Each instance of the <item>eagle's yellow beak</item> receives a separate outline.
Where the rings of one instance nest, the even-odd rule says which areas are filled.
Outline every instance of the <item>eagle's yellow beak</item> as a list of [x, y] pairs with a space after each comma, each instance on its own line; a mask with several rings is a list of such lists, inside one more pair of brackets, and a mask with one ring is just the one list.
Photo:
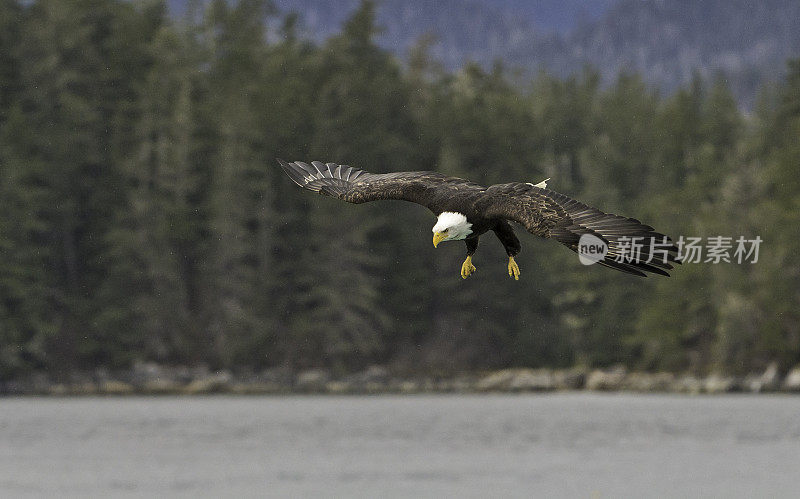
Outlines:
[[446, 239], [447, 235], [442, 232], [435, 232], [433, 235], [433, 244], [435, 248], [437, 247], [439, 243], [445, 239]]

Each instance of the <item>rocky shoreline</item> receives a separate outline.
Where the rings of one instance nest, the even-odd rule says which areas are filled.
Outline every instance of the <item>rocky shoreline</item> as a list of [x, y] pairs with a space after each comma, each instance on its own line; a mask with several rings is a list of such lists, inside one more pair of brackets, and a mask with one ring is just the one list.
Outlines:
[[307, 370], [296, 373], [279, 369], [244, 375], [235, 375], [227, 371], [212, 372], [203, 368], [169, 367], [151, 363], [139, 363], [128, 371], [115, 373], [99, 370], [93, 373], [71, 375], [68, 381], [54, 381], [44, 374], [36, 374], [24, 379], [0, 382], [0, 395], [43, 395], [66, 396], [101, 395], [190, 395], [220, 393], [225, 394], [313, 394], [454, 393], [586, 391], [614, 391], [695, 394], [785, 392], [800, 393], [800, 365], [782, 375], [774, 364], [762, 372], [738, 377], [715, 373], [704, 377], [688, 374], [631, 372], [620, 366], [607, 369], [585, 369], [577, 368], [561, 370], [518, 368], [450, 376], [424, 376], [410, 377], [396, 376], [382, 366], [373, 366], [361, 372], [337, 378], [324, 370]]

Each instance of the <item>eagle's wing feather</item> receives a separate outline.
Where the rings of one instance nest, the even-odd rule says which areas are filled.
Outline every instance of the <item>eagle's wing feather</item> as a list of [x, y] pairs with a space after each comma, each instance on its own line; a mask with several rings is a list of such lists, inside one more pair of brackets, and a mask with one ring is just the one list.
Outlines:
[[[579, 239], [584, 234], [592, 234], [608, 244], [608, 255], [598, 264], [643, 277], [645, 271], [669, 276], [666, 271], [673, 268], [672, 263], [680, 263], [677, 257], [677, 248], [670, 238], [637, 220], [603, 212], [557, 192], [525, 183], [495, 184], [486, 189], [480, 207], [487, 217], [506, 218], [520, 223], [531, 233], [547, 238], [553, 238], [577, 253]], [[632, 241], [639, 241], [642, 245], [639, 249], [638, 259], [634, 261], [621, 256], [629, 256], [628, 250]], [[656, 245], [651, 246], [649, 241], [654, 241]]]
[[353, 203], [362, 203], [377, 200], [403, 200], [417, 203], [432, 209], [437, 200], [447, 196], [448, 192], [452, 190], [468, 189], [472, 190], [484, 188], [466, 180], [426, 171], [374, 174], [343, 165], [315, 161], [310, 164], [298, 161], [289, 163], [278, 159], [282, 168], [296, 184], [306, 189]]
[[[593, 234], [608, 244], [608, 255], [598, 264], [635, 275], [646, 276], [645, 272], [669, 275], [666, 271], [673, 268], [672, 264], [679, 263], [677, 249], [669, 238], [635, 219], [609, 214], [586, 205], [564, 195], [533, 184], [525, 183], [498, 184], [486, 188], [463, 179], [432, 172], [400, 172], [384, 174], [373, 174], [344, 165], [316, 162], [310, 164], [298, 161], [290, 163], [278, 160], [282, 168], [293, 181], [303, 188], [352, 203], [391, 199], [410, 201], [427, 207], [436, 213], [455, 195], [469, 193], [474, 201], [472, 208], [486, 218], [508, 219], [520, 223], [531, 233], [558, 241], [577, 253], [579, 238], [585, 234]], [[643, 242], [656, 241], [662, 253], [666, 250], [666, 262], [663, 254], [656, 255], [653, 247], [646, 243], [641, 247], [638, 260], [620, 259], [626, 251], [621, 238], [642, 238]]]

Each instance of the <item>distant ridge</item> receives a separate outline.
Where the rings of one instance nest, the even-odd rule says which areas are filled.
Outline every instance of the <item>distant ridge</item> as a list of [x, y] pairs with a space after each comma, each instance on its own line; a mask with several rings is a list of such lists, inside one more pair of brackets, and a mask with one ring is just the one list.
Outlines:
[[[510, 67], [522, 68], [532, 73], [542, 68], [561, 77], [577, 72], [587, 64], [599, 70], [606, 82], [623, 71], [640, 73], [649, 84], [668, 92], [690, 82], [695, 74], [707, 79], [724, 76], [743, 108], [751, 106], [759, 86], [782, 77], [787, 59], [800, 57], [800, 2], [793, 0], [598, 0], [592, 2], [545, 0], [536, 1], [514, 0], [441, 0], [436, 2], [415, 0], [381, 0], [377, 5], [378, 22], [384, 29], [377, 42], [402, 58], [422, 35], [433, 32], [438, 38], [430, 53], [449, 69], [457, 69], [468, 61], [475, 61], [487, 67], [500, 58]], [[279, 12], [299, 12], [302, 35], [319, 42], [338, 32], [342, 23], [361, 0], [274, 0]], [[172, 12], [181, 12], [188, 0], [171, 0]]]

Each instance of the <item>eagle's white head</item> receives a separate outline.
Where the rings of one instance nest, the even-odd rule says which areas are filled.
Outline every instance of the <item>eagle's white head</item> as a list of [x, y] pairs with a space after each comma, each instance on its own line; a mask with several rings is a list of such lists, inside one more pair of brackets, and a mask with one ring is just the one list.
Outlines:
[[463, 240], [472, 233], [472, 224], [468, 222], [466, 216], [460, 213], [450, 212], [442, 212], [438, 217], [437, 223], [432, 227], [433, 237], [433, 243], [435, 248], [441, 241], [458, 240]]

